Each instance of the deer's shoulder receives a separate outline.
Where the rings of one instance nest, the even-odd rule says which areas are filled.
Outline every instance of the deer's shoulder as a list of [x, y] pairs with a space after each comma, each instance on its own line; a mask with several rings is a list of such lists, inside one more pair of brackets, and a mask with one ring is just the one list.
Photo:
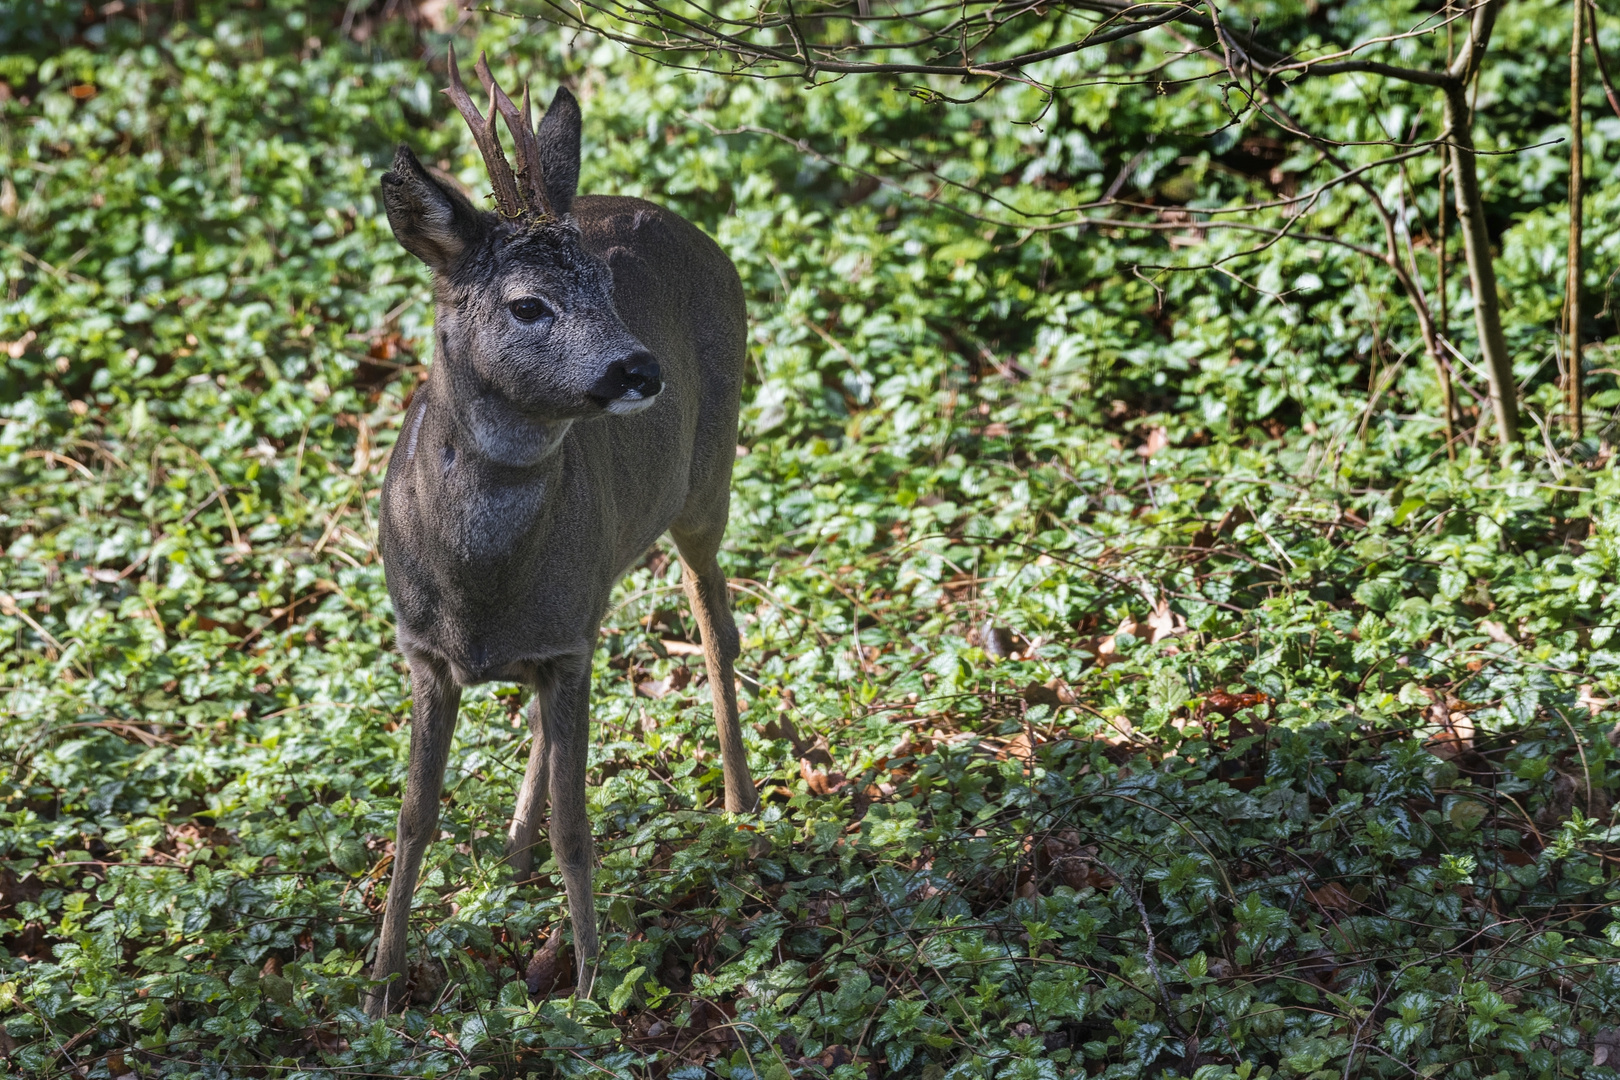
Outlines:
[[602, 254], [615, 248], [628, 248], [645, 258], [663, 255], [689, 258], [693, 256], [726, 258], [719, 247], [703, 230], [670, 209], [640, 198], [625, 196], [581, 196], [575, 201], [572, 213], [587, 245]]

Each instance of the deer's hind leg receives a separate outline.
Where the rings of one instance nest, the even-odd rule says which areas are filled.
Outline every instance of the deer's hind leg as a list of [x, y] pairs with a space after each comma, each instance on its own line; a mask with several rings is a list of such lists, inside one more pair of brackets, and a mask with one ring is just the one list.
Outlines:
[[375, 1018], [403, 1000], [408, 921], [414, 892], [427, 846], [437, 833], [443, 778], [452, 742], [461, 692], [443, 661], [412, 656], [409, 661], [413, 701], [410, 752], [407, 780], [397, 824], [394, 859], [371, 978], [386, 983], [372, 991], [366, 1011]]
[[700, 632], [718, 728], [725, 788], [725, 808], [728, 812], [751, 813], [759, 803], [748, 766], [735, 690], [734, 664], [740, 652], [739, 635], [730, 609], [727, 580], [716, 559], [726, 519], [722, 510], [719, 527], [685, 531], [678, 525], [670, 530], [681, 558], [685, 591]]
[[538, 840], [540, 820], [545, 814], [549, 791], [550, 763], [550, 742], [546, 734], [547, 717], [542, 706], [547, 693], [537, 684], [529, 709], [529, 719], [532, 741], [525, 774], [519, 792], [506, 846], [506, 858], [514, 873], [514, 879], [520, 881], [528, 877], [533, 867], [534, 848]]

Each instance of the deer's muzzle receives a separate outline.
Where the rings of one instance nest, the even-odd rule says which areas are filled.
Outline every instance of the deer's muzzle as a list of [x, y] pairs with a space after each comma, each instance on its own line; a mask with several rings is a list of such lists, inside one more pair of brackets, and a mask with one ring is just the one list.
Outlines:
[[613, 363], [588, 391], [588, 396], [610, 413], [625, 414], [639, 411], [649, 406], [663, 388], [660, 366], [655, 358], [646, 350], [640, 350]]

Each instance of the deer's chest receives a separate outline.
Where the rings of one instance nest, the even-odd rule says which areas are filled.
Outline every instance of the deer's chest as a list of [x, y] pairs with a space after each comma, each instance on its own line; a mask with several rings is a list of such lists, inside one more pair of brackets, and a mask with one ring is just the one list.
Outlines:
[[385, 573], [403, 648], [427, 653], [448, 661], [461, 684], [521, 678], [526, 665], [564, 655], [587, 653], [595, 646], [595, 627], [619, 568], [604, 563], [590, 491], [567, 472], [526, 484], [506, 484], [455, 474], [458, 464], [424, 479], [421, 470], [402, 469], [386, 481], [381, 526]]

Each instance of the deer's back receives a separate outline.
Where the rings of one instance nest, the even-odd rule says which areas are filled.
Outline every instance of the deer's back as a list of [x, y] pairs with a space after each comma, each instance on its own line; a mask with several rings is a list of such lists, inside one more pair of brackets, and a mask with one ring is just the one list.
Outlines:
[[746, 313], [740, 280], [731, 261], [709, 236], [676, 214], [642, 199], [611, 196], [582, 196], [572, 210], [589, 248], [605, 259], [613, 272], [615, 305], [628, 328], [653, 352], [663, 370], [665, 389], [653, 407], [635, 416], [580, 425], [575, 428], [593, 463], [611, 459], [613, 474], [602, 478], [619, 512], [621, 541], [615, 577], [678, 518], [723, 512], [736, 445], [738, 403], [746, 346]]

